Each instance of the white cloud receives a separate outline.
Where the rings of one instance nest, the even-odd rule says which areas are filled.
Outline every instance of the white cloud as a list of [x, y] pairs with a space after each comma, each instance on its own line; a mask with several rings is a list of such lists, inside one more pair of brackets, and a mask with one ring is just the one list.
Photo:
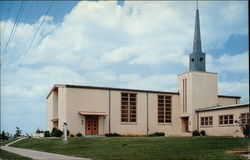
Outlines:
[[245, 73], [249, 70], [248, 65], [248, 52], [243, 53], [234, 55], [229, 55], [225, 54], [220, 57], [217, 59], [214, 58], [210, 55], [207, 56], [208, 64], [207, 62], [208, 70], [211, 71], [220, 73], [226, 71], [227, 71], [239, 73]]
[[245, 103], [249, 103], [249, 99], [248, 98], [249, 96], [247, 91], [249, 90], [249, 85], [248, 80], [243, 80], [239, 81], [232, 81], [234, 82], [226, 81], [220, 82], [218, 85], [219, 90], [219, 94], [228, 95], [233, 95], [240, 96], [242, 97], [241, 102]]
[[[16, 74], [15, 72], [16, 66], [20, 61], [20, 58], [36, 32], [39, 25], [43, 17], [42, 17], [34, 24], [18, 24], [16, 34], [12, 44], [7, 63], [4, 65], [3, 72], [2, 92], [4, 107], [15, 106], [20, 102], [28, 104], [26, 109], [33, 108], [33, 105], [27, 103], [35, 103], [39, 106], [45, 106], [45, 98], [51, 88], [54, 84], [70, 84], [104, 86], [172, 91], [177, 91], [177, 76], [182, 69], [184, 73], [188, 67], [188, 53], [192, 51], [195, 11], [195, 2], [169, 2], [165, 1], [157, 2], [142, 2], [126, 1], [122, 7], [111, 1], [106, 2], [102, 1], [95, 2], [91, 1], [80, 1], [74, 9], [64, 17], [63, 22], [55, 24], [52, 17], [47, 17], [45, 22], [25, 59]], [[247, 12], [246, 2], [238, 2], [234, 7], [235, 2], [200, 2], [200, 11], [202, 40], [203, 48], [206, 49], [212, 46], [221, 47], [232, 34], [239, 33], [247, 34], [246, 21], [241, 19]], [[215, 58], [207, 53], [207, 65], [208, 71], [217, 72], [220, 74], [223, 72], [244, 74], [247, 70], [247, 53], [243, 53], [230, 56], [225, 53], [220, 58]], [[237, 81], [234, 82], [224, 81], [219, 84], [220, 93], [234, 95], [234, 94], [247, 95], [239, 92], [246, 92], [246, 81]], [[6, 44], [13, 25], [13, 21], [1, 22], [1, 24], [6, 23], [6, 32], [2, 44], [2, 48]], [[9, 102], [14, 96], [16, 101]]]

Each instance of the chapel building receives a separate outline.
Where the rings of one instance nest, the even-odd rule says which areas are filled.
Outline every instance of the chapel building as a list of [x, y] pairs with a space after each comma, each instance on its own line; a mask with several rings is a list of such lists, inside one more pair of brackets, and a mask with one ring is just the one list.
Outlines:
[[242, 132], [235, 121], [240, 120], [245, 124], [249, 119], [249, 104], [240, 104], [240, 96], [232, 96], [218, 95], [217, 80], [217, 73], [206, 72], [205, 53], [202, 52], [199, 16], [199, 11], [197, 7], [196, 11], [193, 50], [189, 58], [189, 72], [178, 75], [178, 92], [171, 92], [133, 89], [88, 86], [68, 85], [54, 85], [47, 97], [47, 129], [51, 131], [53, 127], [63, 130], [63, 124], [66, 123], [71, 134], [81, 133], [84, 135], [103, 135], [107, 133], [117, 133], [123, 135], [148, 135], [157, 132], [164, 132], [166, 136], [191, 136], [191, 132], [195, 130], [205, 130], [206, 134], [210, 136], [243, 136]]

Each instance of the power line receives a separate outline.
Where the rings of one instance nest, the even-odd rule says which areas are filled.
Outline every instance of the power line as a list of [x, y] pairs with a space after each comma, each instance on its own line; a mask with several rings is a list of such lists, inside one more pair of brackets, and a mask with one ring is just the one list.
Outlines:
[[[29, 46], [25, 52], [24, 53], [20, 60], [20, 62], [17, 67], [17, 68], [14, 73], [13, 75], [16, 74], [16, 73], [22, 64], [23, 61], [25, 57], [29, 51], [36, 37], [40, 30], [40, 29], [44, 22], [46, 17], [47, 17], [48, 14], [52, 6], [53, 2], [51, 2], [51, 3], [47, 10], [45, 15], [42, 20], [37, 30], [37, 31], [34, 36]], [[12, 77], [13, 79], [13, 76]]]
[[8, 18], [8, 16], [10, 13], [13, 7], [12, 8], [12, 4], [10, 1], [10, 6], [9, 4], [6, 12], [5, 11], [6, 14], [2, 17], [6, 17], [4, 21], [4, 24], [3, 29], [1, 33], [2, 37], [1, 35], [1, 41], [2, 41], [4, 36], [7, 22], [6, 22]]
[[[29, 7], [28, 5], [28, 10], [25, 19], [24, 17], [24, 22], [25, 22], [30, 18], [31, 14], [30, 15], [31, 10], [33, 7], [33, 1], [31, 1], [31, 5]], [[19, 44], [23, 41], [17, 41], [16, 47], [14, 49], [11, 53], [12, 53], [14, 57], [16, 54], [15, 54], [18, 47], [19, 50], [20, 46]], [[20, 37], [22, 37], [26, 35], [27, 31], [27, 26], [25, 26], [25, 27], [22, 31]], [[2, 62], [3, 65], [7, 60], [9, 56], [10, 58], [10, 54], [6, 55]], [[26, 42], [23, 48], [25, 49], [27, 45], [27, 42]]]
[[10, 36], [4, 50], [3, 55], [3, 60], [6, 55], [10, 45], [12, 41], [16, 31], [17, 24], [19, 21], [21, 16], [19, 15], [21, 15], [23, 10], [23, 6], [24, 2], [22, 0], [22, 2], [19, 9], [15, 22], [12, 28], [12, 30], [10, 34]]

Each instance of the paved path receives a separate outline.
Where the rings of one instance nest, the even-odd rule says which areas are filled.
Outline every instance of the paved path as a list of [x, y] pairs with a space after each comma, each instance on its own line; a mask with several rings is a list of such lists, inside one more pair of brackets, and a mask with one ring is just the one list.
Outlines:
[[68, 156], [52, 153], [44, 152], [40, 151], [36, 151], [32, 150], [19, 148], [13, 147], [9, 147], [8, 145], [12, 144], [23, 139], [23, 138], [10, 143], [5, 146], [1, 146], [1, 150], [2, 149], [6, 151], [21, 155], [21, 156], [28, 157], [33, 159], [44, 160], [76, 160], [91, 160], [87, 158], [80, 158], [76, 157]]

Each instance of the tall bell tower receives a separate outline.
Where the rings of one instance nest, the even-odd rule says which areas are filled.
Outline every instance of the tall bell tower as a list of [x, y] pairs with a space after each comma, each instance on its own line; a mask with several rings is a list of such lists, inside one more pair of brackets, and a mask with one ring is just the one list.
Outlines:
[[189, 72], [178, 75], [178, 81], [180, 97], [179, 99], [180, 109], [179, 107], [180, 113], [180, 117], [182, 120], [182, 133], [188, 133], [185, 131], [193, 131], [197, 129], [199, 120], [197, 118], [197, 114], [195, 110], [198, 108], [202, 108], [217, 105], [218, 101], [217, 88], [217, 73], [206, 72], [205, 53], [202, 52], [201, 36], [200, 31], [199, 10], [197, 4], [195, 19], [194, 41], [193, 42], [193, 51], [190, 55], [189, 64], [190, 62], [189, 68]]

